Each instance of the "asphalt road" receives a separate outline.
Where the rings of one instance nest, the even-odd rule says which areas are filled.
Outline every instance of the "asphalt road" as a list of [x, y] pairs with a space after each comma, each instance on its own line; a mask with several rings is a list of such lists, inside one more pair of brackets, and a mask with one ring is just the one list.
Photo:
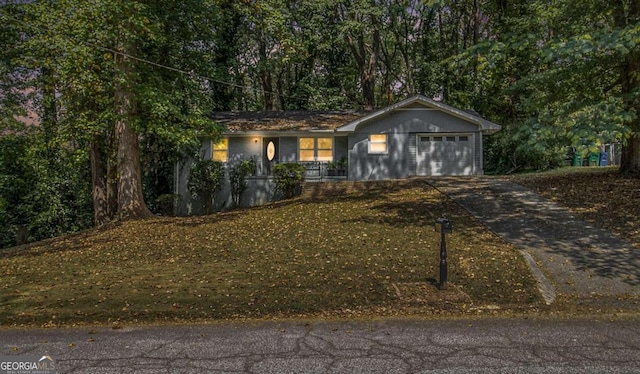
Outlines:
[[425, 320], [358, 322], [265, 322], [261, 323], [139, 327], [118, 329], [100, 328], [65, 329], [0, 329], [0, 355], [50, 355], [56, 362], [61, 373], [375, 373], [640, 373], [640, 320], [609, 321], [605, 320], [580, 320], [576, 321], [540, 320], [483, 319], [479, 320]]

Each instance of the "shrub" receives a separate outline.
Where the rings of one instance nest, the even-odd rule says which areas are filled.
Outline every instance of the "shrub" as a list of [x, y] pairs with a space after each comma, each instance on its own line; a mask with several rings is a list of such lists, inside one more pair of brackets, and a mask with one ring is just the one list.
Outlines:
[[174, 209], [180, 199], [180, 195], [174, 194], [162, 194], [156, 199], [156, 203], [158, 211], [161, 215], [166, 216], [174, 216], [175, 214]]
[[273, 169], [273, 174], [276, 192], [282, 193], [284, 198], [291, 198], [297, 194], [300, 191], [306, 169], [304, 165], [293, 163], [276, 164]]
[[221, 189], [224, 176], [223, 164], [219, 161], [207, 160], [199, 160], [191, 170], [188, 183], [188, 187], [191, 193], [201, 198], [204, 202], [204, 213], [208, 215], [212, 212], [213, 201], [215, 193]]
[[240, 205], [243, 192], [246, 190], [247, 186], [246, 177], [250, 175], [254, 175], [256, 171], [256, 165], [255, 160], [251, 159], [247, 159], [249, 160], [244, 160], [230, 169], [229, 174], [231, 193], [233, 202], [236, 207]]

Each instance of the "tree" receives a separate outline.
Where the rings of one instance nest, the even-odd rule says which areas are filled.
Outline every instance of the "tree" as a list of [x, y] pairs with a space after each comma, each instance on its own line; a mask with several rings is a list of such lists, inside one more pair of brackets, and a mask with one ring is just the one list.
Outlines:
[[[201, 41], [197, 30], [208, 28], [209, 18], [194, 17], [202, 22], [193, 28], [183, 27], [184, 21], [180, 16], [187, 18], [194, 13], [207, 14], [206, 4], [198, 2], [177, 3], [172, 2], [140, 1], [131, 2], [102, 0], [81, 3], [62, 0], [55, 2], [35, 2], [24, 6], [30, 18], [29, 43], [35, 52], [32, 57], [34, 72], [52, 71], [56, 78], [55, 94], [58, 108], [64, 108], [64, 114], [54, 126], [67, 136], [80, 140], [80, 144], [90, 150], [93, 180], [95, 222], [99, 224], [115, 216], [122, 219], [147, 217], [151, 215], [144, 200], [139, 140], [148, 137], [159, 137], [169, 142], [172, 155], [176, 157], [199, 136], [215, 135], [219, 130], [204, 116], [211, 104], [207, 97], [211, 94], [203, 80], [189, 73], [203, 70], [198, 54], [205, 53], [206, 49], [193, 51], [192, 44]], [[46, 59], [53, 49], [56, 60]], [[114, 199], [117, 211], [110, 208]], [[181, 94], [173, 94], [177, 88]]]

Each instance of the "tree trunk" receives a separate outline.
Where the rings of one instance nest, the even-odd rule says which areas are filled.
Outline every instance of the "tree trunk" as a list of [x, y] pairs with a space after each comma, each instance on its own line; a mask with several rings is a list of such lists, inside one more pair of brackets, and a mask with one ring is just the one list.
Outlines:
[[[622, 93], [624, 96], [633, 97], [628, 100], [627, 105], [630, 111], [635, 111], [635, 113], [640, 113], [640, 101], [632, 94], [640, 88], [640, 52], [635, 52], [629, 54], [623, 64], [621, 73]], [[621, 162], [620, 167], [620, 172], [629, 176], [640, 177], [640, 115], [637, 114], [637, 118], [629, 126], [632, 133], [623, 145]], [[623, 5], [622, 2], [618, 3], [614, 12], [615, 25], [619, 28], [623, 28], [630, 24], [636, 24], [640, 19], [640, 4], [636, 1], [631, 1], [627, 10]]]
[[[132, 86], [133, 74], [132, 62], [122, 54], [116, 53], [115, 57], [118, 70], [121, 74], [121, 79], [116, 80], [114, 103], [117, 117], [115, 125], [115, 139], [117, 143], [117, 156], [116, 154], [118, 176], [117, 181], [118, 216], [122, 219], [148, 218], [153, 215], [145, 204], [142, 192], [140, 157], [138, 136], [131, 123], [135, 112]], [[135, 49], [131, 46], [125, 48], [121, 47], [116, 49], [131, 55]]]
[[634, 177], [640, 177], [640, 134], [635, 130], [624, 145], [623, 144], [620, 169], [621, 173], [627, 176]]
[[110, 218], [109, 216], [107, 194], [107, 185], [104, 159], [100, 147], [100, 136], [95, 136], [91, 143], [90, 148], [91, 178], [92, 176], [92, 190], [94, 214], [94, 222], [95, 226], [99, 226], [108, 222]]
[[262, 87], [264, 102], [264, 111], [271, 111], [275, 109], [274, 103], [273, 84], [272, 76], [271, 71], [272, 67], [269, 64], [269, 59], [266, 42], [261, 39], [258, 42], [259, 46], [258, 50], [260, 58], [260, 79]]

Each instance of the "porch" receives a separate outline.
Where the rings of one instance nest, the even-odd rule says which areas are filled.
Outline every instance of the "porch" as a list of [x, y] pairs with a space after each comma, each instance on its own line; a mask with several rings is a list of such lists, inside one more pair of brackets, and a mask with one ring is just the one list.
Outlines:
[[[305, 166], [306, 171], [304, 177], [306, 181], [338, 181], [347, 180], [347, 170], [346, 161], [342, 160], [337, 162], [329, 161], [300, 161], [295, 163]], [[256, 172], [253, 177], [256, 178], [268, 178], [272, 176], [272, 168], [280, 162], [270, 161], [260, 158], [256, 160]]]

